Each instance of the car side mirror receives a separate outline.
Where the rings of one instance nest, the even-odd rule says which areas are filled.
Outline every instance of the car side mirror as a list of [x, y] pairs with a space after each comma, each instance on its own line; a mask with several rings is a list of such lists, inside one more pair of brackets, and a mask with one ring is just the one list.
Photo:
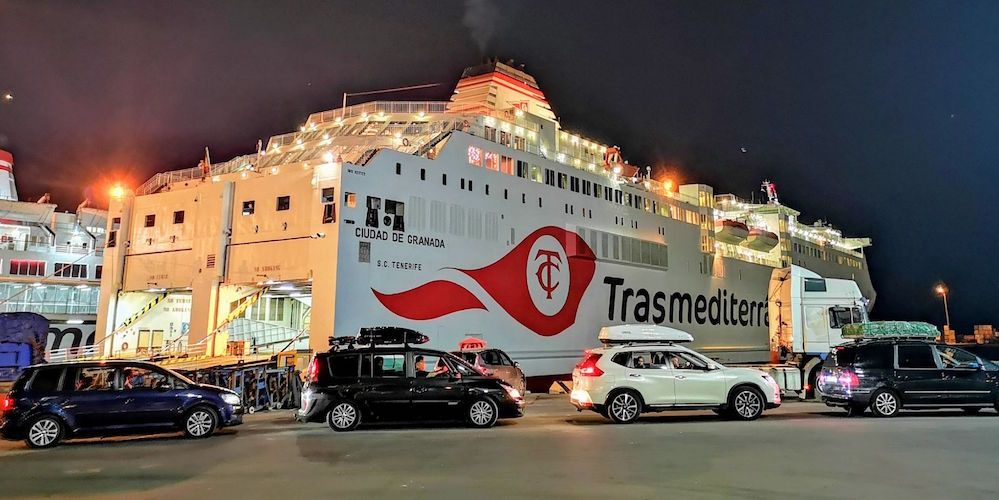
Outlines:
[[461, 374], [457, 372], [452, 372], [450, 376], [450, 379], [453, 380], [460, 380], [461, 378]]
[[977, 370], [981, 370], [984, 368], [980, 363], [974, 362], [970, 362], [972, 363], [968, 363], [967, 367], [970, 369]]
[[712, 363], [708, 365], [707, 368], [708, 371], [712, 371], [720, 369], [720, 367], [716, 364]]

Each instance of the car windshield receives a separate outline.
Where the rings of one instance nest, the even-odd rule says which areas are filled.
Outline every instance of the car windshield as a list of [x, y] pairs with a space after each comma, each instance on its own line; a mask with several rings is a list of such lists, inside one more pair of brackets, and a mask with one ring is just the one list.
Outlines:
[[453, 352], [452, 354], [471, 365], [474, 365], [476, 358], [476, 352], [464, 352], [458, 351], [460, 352]]
[[183, 375], [169, 368], [159, 367], [169, 373], [172, 376], [177, 378], [181, 381], [189, 385], [198, 385], [194, 381]]

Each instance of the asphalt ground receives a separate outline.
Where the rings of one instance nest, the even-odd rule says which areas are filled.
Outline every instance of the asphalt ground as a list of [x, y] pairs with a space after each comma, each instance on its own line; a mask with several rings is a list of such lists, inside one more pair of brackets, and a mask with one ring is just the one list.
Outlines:
[[348, 433], [334, 433], [323, 424], [296, 424], [292, 411], [266, 412], [247, 416], [245, 424], [205, 440], [188, 440], [177, 434], [77, 440], [49, 450], [29, 450], [20, 442], [0, 443], [0, 497], [123, 498], [434, 498], [860, 498], [951, 499], [996, 498], [999, 490], [999, 415], [990, 409], [972, 417], [957, 411], [906, 413], [896, 418], [845, 417], [845, 412], [816, 403], [791, 402], [753, 422], [723, 421], [710, 412], [671, 412], [647, 415], [633, 425], [613, 425], [591, 412], [577, 413], [564, 397], [531, 396], [525, 418], [502, 421], [493, 429], [475, 430], [456, 424], [379, 424]]

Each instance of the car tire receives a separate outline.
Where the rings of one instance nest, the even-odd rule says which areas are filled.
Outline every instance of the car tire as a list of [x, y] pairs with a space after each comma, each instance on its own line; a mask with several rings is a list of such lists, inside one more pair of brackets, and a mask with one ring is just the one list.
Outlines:
[[606, 404], [607, 412], [610, 418], [614, 423], [621, 424], [629, 424], [635, 422], [641, 414], [643, 405], [641, 397], [635, 390], [622, 390], [611, 395]]
[[354, 430], [361, 423], [361, 414], [360, 409], [357, 404], [352, 401], [346, 400], [341, 400], [333, 403], [327, 413], [326, 418], [327, 425], [334, 431], [339, 432], [345, 432]]
[[762, 416], [766, 404], [766, 400], [762, 392], [758, 388], [746, 385], [735, 388], [730, 395], [728, 406], [730, 412], [733, 417], [740, 420], [754, 420]]
[[25, 442], [30, 448], [38, 449], [54, 447], [60, 443], [65, 434], [65, 427], [60, 419], [53, 415], [42, 415], [32, 419], [26, 427]]
[[978, 407], [968, 407], [966, 408], [962, 408], [963, 412], [967, 414], [972, 415], [976, 414], [980, 412], [982, 408]]
[[499, 410], [497, 405], [491, 398], [485, 397], [481, 397], [472, 401], [468, 406], [466, 410], [466, 420], [469, 426], [476, 428], [488, 428], [493, 426], [497, 422]]
[[856, 405], [850, 405], [845, 408], [847, 417], [857, 417], [862, 416], [865, 412], [866, 408], [862, 406]]
[[901, 409], [901, 402], [896, 393], [887, 389], [879, 389], [873, 393], [871, 397], [870, 408], [875, 417], [888, 418], [898, 415]]
[[183, 431], [188, 438], [197, 439], [201, 439], [209, 437], [215, 433], [219, 426], [219, 417], [217, 411], [207, 406], [200, 405], [194, 407], [185, 414], [182, 423]]

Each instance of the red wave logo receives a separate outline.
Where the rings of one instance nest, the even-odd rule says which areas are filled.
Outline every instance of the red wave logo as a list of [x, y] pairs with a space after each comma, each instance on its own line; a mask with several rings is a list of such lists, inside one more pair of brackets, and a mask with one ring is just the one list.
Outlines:
[[[476, 269], [457, 269], [477, 282], [488, 295], [512, 317], [525, 327], [540, 335], [551, 336], [560, 333], [573, 324], [583, 295], [591, 282], [595, 271], [595, 254], [577, 233], [551, 226], [534, 231], [503, 257], [490, 265]], [[404, 318], [416, 320], [426, 320], [469, 309], [487, 309], [475, 295], [464, 287], [450, 281], [436, 280], [412, 289], [392, 294], [385, 294], [372, 289], [376, 297], [387, 309]], [[547, 315], [538, 306], [539, 301], [553, 301], [553, 293], [564, 302], [557, 311]], [[532, 297], [531, 286], [541, 289], [541, 295]], [[557, 291], [568, 281], [568, 290]], [[568, 265], [564, 267], [561, 257], [564, 253]], [[538, 281], [535, 286], [528, 282], [529, 277]]]

